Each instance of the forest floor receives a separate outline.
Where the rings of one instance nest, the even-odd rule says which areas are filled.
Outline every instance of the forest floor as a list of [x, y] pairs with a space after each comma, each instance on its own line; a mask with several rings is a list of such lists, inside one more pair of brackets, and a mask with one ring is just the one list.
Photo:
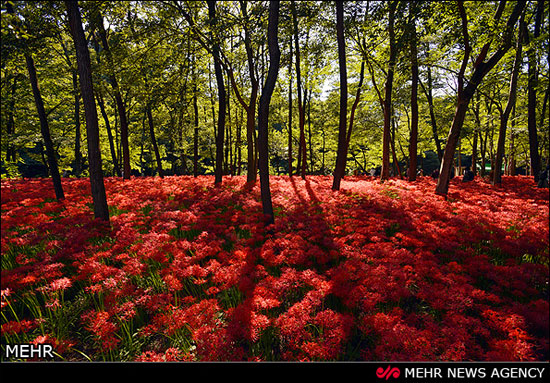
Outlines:
[[94, 221], [88, 179], [63, 179], [66, 200], [56, 202], [50, 179], [5, 180], [1, 181], [1, 313], [1, 345], [20, 343], [48, 343], [53, 345], [57, 360], [151, 360], [391, 360], [395, 361], [440, 360], [549, 360], [549, 190], [536, 188], [530, 177], [503, 177], [502, 187], [495, 187], [480, 179], [462, 184], [459, 178], [452, 179], [447, 200], [434, 194], [435, 180], [425, 176], [414, 182], [393, 179], [383, 183], [372, 177], [346, 177], [338, 193], [331, 190], [332, 176], [270, 177], [276, 224], [264, 229], [258, 181], [252, 188], [243, 177], [224, 177], [223, 186], [215, 187], [211, 176], [183, 177], [104, 179], [111, 216], [110, 226]]

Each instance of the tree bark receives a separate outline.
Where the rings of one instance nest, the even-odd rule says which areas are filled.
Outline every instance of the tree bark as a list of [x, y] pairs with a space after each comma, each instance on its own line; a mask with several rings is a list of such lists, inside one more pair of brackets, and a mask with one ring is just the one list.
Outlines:
[[290, 38], [289, 51], [289, 65], [288, 69], [289, 73], [289, 84], [288, 107], [288, 173], [291, 178], [293, 175], [293, 165], [292, 142], [292, 126], [293, 104], [292, 89], [293, 75], [292, 70], [293, 58], [293, 47], [292, 38]]
[[113, 163], [114, 170], [116, 175], [120, 177], [121, 176], [121, 172], [116, 154], [116, 149], [110, 124], [108, 116], [105, 109], [105, 105], [102, 94], [96, 91], [96, 96], [100, 109], [100, 111], [104, 120], [108, 136], [110, 150]]
[[332, 190], [339, 190], [341, 181], [345, 174], [347, 151], [346, 149], [347, 139], [347, 76], [345, 45], [344, 26], [343, 2], [338, 1], [336, 4], [336, 27], [338, 47], [339, 76], [340, 78], [340, 102], [337, 157], [336, 160], [336, 165], [333, 180]]
[[14, 119], [15, 111], [15, 95], [17, 87], [17, 75], [14, 75], [13, 82], [11, 88], [11, 93], [8, 105], [8, 113], [6, 125], [7, 131], [7, 138], [8, 144], [6, 152], [6, 162], [16, 161], [16, 155], [14, 146], [12, 142], [15, 131], [15, 117]]
[[[493, 185], [502, 183], [502, 172], [501, 168], [503, 163], [503, 159], [505, 147], [505, 142], [507, 126], [510, 114], [515, 104], [516, 98], [517, 80], [522, 58], [522, 32], [520, 27], [520, 30], [516, 47], [516, 53], [511, 76], [508, 100], [507, 104], [501, 116], [498, 142], [492, 181]], [[523, 15], [521, 20], [519, 25], [523, 24]]]
[[293, 27], [296, 55], [296, 69], [297, 87], [298, 97], [299, 121], [300, 140], [299, 138], [300, 167], [301, 177], [305, 179], [307, 159], [307, 155], [305, 137], [305, 113], [303, 104], [304, 102], [302, 98], [302, 86], [300, 64], [300, 53], [299, 44], [298, 25], [297, 14], [295, 5], [295, 1], [291, 1], [291, 10], [293, 23]]
[[385, 180], [389, 178], [390, 162], [390, 144], [391, 136], [390, 132], [391, 126], [391, 111], [392, 101], [391, 99], [395, 64], [397, 53], [395, 41], [395, 31], [394, 29], [395, 13], [397, 5], [397, 1], [391, 1], [389, 7], [389, 23], [388, 25], [390, 50], [389, 67], [387, 72], [385, 89], [384, 110], [383, 150], [382, 159], [381, 180]]
[[78, 3], [73, 1], [64, 1], [68, 12], [69, 25], [76, 49], [77, 60], [81, 92], [85, 111], [90, 179], [94, 213], [94, 217], [109, 222], [109, 213], [106, 196], [103, 175], [99, 142], [99, 129], [97, 112], [94, 97], [90, 59], [86, 40], [84, 34]]
[[411, 30], [411, 40], [410, 44], [411, 64], [411, 78], [412, 82], [411, 87], [411, 128], [410, 135], [409, 158], [409, 176], [408, 174], [409, 181], [416, 181], [417, 165], [417, 151], [418, 129], [418, 98], [417, 94], [418, 86], [418, 70], [417, 47], [416, 29], [415, 24], [416, 20], [415, 15], [416, 10], [415, 1], [408, 4], [413, 9], [410, 9], [411, 21], [410, 20]]
[[460, 1], [459, 8], [461, 8], [463, 32], [466, 47], [462, 66], [458, 78], [458, 95], [456, 111], [448, 137], [438, 180], [435, 193], [446, 197], [450, 181], [456, 147], [464, 121], [469, 102], [478, 86], [487, 73], [493, 68], [509, 49], [511, 44], [511, 39], [514, 27], [525, 5], [525, 2], [516, 2], [514, 8], [507, 21], [504, 39], [501, 45], [493, 55], [486, 61], [484, 60], [488, 49], [483, 49], [477, 58], [472, 76], [466, 87], [463, 87], [464, 81], [464, 74], [469, 57], [470, 49], [468, 41], [467, 22], [464, 10]]
[[60, 200], [64, 199], [64, 194], [61, 182], [61, 178], [59, 172], [56, 155], [51, 137], [46, 113], [40, 91], [35, 66], [34, 61], [30, 53], [26, 53], [25, 57], [31, 85], [40, 122], [42, 136], [46, 150], [48, 166], [53, 182], [55, 194], [57, 199]]
[[[537, 67], [536, 48], [532, 46], [527, 49], [528, 65], [528, 124], [529, 146], [531, 166], [531, 174], [534, 178], [534, 182], [538, 182], [541, 168], [541, 162], [538, 150], [538, 138], [536, 122], [536, 110], [537, 100], [536, 90], [538, 82]], [[540, 27], [542, 12], [542, 1], [539, 1], [537, 8], [535, 20], [535, 32], [533, 36], [535, 40], [540, 34]], [[525, 23], [523, 23], [522, 27], [524, 31], [525, 44], [528, 46], [530, 41], [529, 32]]]
[[257, 167], [256, 156], [256, 108], [259, 86], [259, 81], [256, 76], [256, 67], [254, 63], [254, 53], [252, 48], [250, 35], [248, 25], [249, 19], [247, 11], [247, 3], [244, 1], [240, 1], [241, 12], [244, 19], [245, 19], [244, 32], [244, 40], [251, 86], [251, 92], [248, 104], [246, 107], [247, 129], [247, 159], [248, 163], [247, 170], [247, 182], [256, 182]]
[[[212, 51], [214, 60], [214, 66], [218, 92], [218, 115], [216, 141], [216, 153], [215, 176], [215, 184], [221, 184], [222, 180], [223, 172], [224, 139], [226, 106], [226, 94], [222, 68], [220, 62], [220, 51], [218, 39], [213, 39]], [[210, 25], [213, 30], [217, 27], [217, 18], [216, 14], [215, 1], [209, 0], [208, 3]]]
[[128, 125], [126, 113], [126, 107], [122, 99], [121, 91], [114, 71], [114, 61], [111, 53], [103, 23], [103, 16], [98, 12], [97, 19], [97, 26], [102, 44], [106, 54], [110, 70], [110, 82], [112, 86], [120, 120], [120, 134], [122, 150], [123, 164], [123, 179], [130, 179], [131, 174], [130, 157], [128, 138]]
[[266, 225], [272, 224], [274, 221], [273, 209], [269, 184], [269, 163], [268, 132], [269, 108], [271, 99], [276, 82], [279, 69], [280, 53], [278, 45], [278, 30], [279, 8], [279, 1], [270, 1], [269, 9], [268, 30], [269, 66], [267, 77], [260, 96], [258, 121], [259, 127], [258, 144], [259, 142], [259, 168], [261, 188], [261, 196], [263, 213], [266, 217]]
[[193, 153], [193, 173], [194, 177], [198, 177], [198, 157], [199, 135], [199, 115], [198, 111], [197, 92], [196, 82], [193, 86], [193, 100], [194, 120]]
[[150, 136], [153, 147], [156, 160], [158, 173], [161, 178], [163, 178], [164, 174], [162, 166], [162, 162], [155, 134], [153, 117], [152, 116], [152, 109], [150, 104], [147, 104], [146, 108], [146, 112], [148, 121]]
[[78, 89], [78, 75], [75, 69], [72, 73], [72, 77], [74, 97], [74, 108], [75, 130], [75, 144], [74, 148], [75, 158], [75, 174], [78, 178], [82, 171], [82, 165], [81, 140], [80, 108], [80, 97]]
[[432, 83], [431, 70], [428, 65], [427, 72], [428, 88], [426, 88], [419, 77], [419, 82], [426, 96], [428, 103], [431, 123], [433, 136], [436, 147], [438, 159], [440, 163], [442, 162], [443, 152], [440, 140], [438, 136], [438, 129], [434, 109], [432, 90]]

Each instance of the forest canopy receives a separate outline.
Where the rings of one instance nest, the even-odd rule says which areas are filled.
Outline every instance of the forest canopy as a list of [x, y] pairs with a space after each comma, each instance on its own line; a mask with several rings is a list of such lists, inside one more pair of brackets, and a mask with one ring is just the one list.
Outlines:
[[[519, 2], [523, 5], [509, 31], [507, 26], [518, 2], [411, 2], [343, 1], [343, 36], [347, 74], [344, 94], [347, 105], [344, 128], [348, 128], [345, 174], [365, 174], [383, 166], [384, 156], [388, 156], [389, 175], [407, 177], [413, 139], [417, 154], [416, 170], [428, 174], [440, 166], [457, 107], [459, 88], [470, 83], [481, 61], [487, 62], [508, 37], [508, 47], [472, 93], [456, 143], [453, 166], [470, 166], [483, 177], [495, 168], [500, 125], [510, 94], [510, 78], [517, 69], [516, 97], [508, 114], [501, 168], [506, 174], [531, 174], [536, 177], [548, 163], [548, 91], [549, 87], [548, 4], [541, 1]], [[207, 2], [161, 1], [81, 1], [79, 5], [90, 61], [98, 119], [103, 174], [164, 175], [215, 174], [220, 102], [225, 104], [221, 169], [225, 176], [257, 171], [258, 151], [258, 106], [261, 88], [267, 77], [269, 54], [267, 38], [268, 2], [215, 2], [217, 23], [211, 23]], [[2, 2], [2, 130], [1, 161], [2, 177], [47, 176], [51, 172], [24, 58], [32, 56], [60, 174], [83, 177], [89, 173], [84, 110], [78, 80], [77, 58], [64, 2]], [[333, 174], [336, 165], [341, 107], [341, 84], [335, 3], [315, 1], [281, 2], [278, 39], [281, 59], [269, 113], [269, 174]], [[211, 43], [217, 44], [226, 97], [220, 101]], [[384, 149], [384, 131], [389, 135], [389, 150]], [[537, 134], [532, 134], [529, 119], [533, 118]], [[411, 97], [414, 84], [415, 92], [416, 113]], [[513, 65], [520, 48], [518, 65]], [[413, 66], [417, 74], [413, 82]]]

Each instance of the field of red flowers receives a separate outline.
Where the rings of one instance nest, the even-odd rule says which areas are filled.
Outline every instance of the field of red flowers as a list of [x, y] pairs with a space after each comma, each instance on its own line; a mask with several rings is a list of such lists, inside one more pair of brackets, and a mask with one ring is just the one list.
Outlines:
[[484, 360], [549, 360], [549, 191], [535, 188], [530, 177], [504, 177], [502, 187], [494, 187], [480, 180], [464, 184], [454, 178], [447, 200], [434, 194], [435, 181], [425, 176], [412, 183], [395, 179], [383, 183], [371, 177], [346, 177], [339, 192], [331, 191], [332, 177], [271, 177], [276, 224], [264, 229], [258, 186], [247, 185], [244, 177], [225, 178], [222, 186], [214, 187], [212, 176], [193, 177], [105, 179], [111, 218], [110, 226], [94, 221], [88, 179], [63, 179], [66, 199], [57, 203], [49, 179], [1, 181], [1, 345], [20, 343], [52, 343], [56, 360], [175, 361], [360, 360], [427, 361]]

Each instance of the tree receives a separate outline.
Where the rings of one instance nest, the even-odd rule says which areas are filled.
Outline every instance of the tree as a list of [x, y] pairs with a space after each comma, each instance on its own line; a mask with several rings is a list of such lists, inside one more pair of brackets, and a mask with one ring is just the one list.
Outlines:
[[301, 177], [305, 179], [307, 156], [305, 137], [305, 113], [304, 109], [305, 99], [305, 95], [302, 99], [302, 84], [300, 60], [300, 50], [298, 30], [298, 22], [295, 1], [291, 0], [291, 8], [293, 24], [293, 29], [295, 46], [296, 60], [295, 64], [296, 68], [297, 88], [299, 119], [299, 129], [300, 133], [299, 144], [299, 159], [298, 163], [301, 164]]
[[289, 74], [288, 107], [288, 173], [291, 178], [293, 175], [293, 164], [292, 141], [293, 140], [292, 133], [292, 126], [293, 104], [292, 86], [293, 78], [292, 72], [293, 56], [293, 44], [292, 37], [289, 41], [289, 63], [288, 70]]
[[62, 187], [56, 156], [51, 137], [47, 117], [39, 87], [34, 61], [30, 53], [27, 53], [25, 58], [33, 93], [35, 100], [37, 111], [39, 116], [42, 135], [46, 149], [47, 156], [50, 174], [52, 178], [56, 197], [59, 200], [64, 199], [64, 193]]
[[[221, 63], [220, 62], [220, 57], [219, 40], [212, 35], [212, 52], [214, 60], [215, 75], [218, 89], [218, 116], [216, 138], [216, 154], [215, 177], [215, 184], [218, 184], [222, 182], [223, 169], [223, 153], [226, 107], [226, 96], [225, 87]], [[212, 30], [215, 30], [217, 22], [215, 1], [208, 1], [209, 19]]]
[[345, 173], [347, 150], [347, 137], [346, 133], [347, 127], [347, 76], [346, 63], [345, 42], [344, 29], [343, 2], [336, 2], [336, 23], [338, 46], [338, 57], [340, 72], [340, 110], [338, 134], [338, 146], [336, 164], [332, 188], [334, 190], [339, 190], [341, 180]]
[[[61, 200], [65, 198], [61, 182], [61, 178], [59, 172], [56, 155], [51, 137], [47, 116], [39, 86], [34, 60], [30, 51], [25, 50], [25, 59], [35, 103], [40, 122], [41, 132], [46, 152], [49, 167], [49, 171], [53, 182], [56, 199]], [[11, 14], [15, 14], [12, 6], [9, 2], [7, 5], [7, 11]], [[20, 22], [18, 21], [16, 26], [20, 27]], [[12, 127], [13, 130], [13, 121], [11, 121]], [[15, 87], [15, 80], [14, 82], [14, 89]]]
[[[490, 42], [485, 44], [475, 61], [474, 70], [466, 86], [464, 86], [464, 76], [466, 68], [470, 58], [471, 48], [469, 41], [467, 16], [463, 5], [460, 0], [458, 3], [459, 12], [462, 24], [462, 35], [464, 42], [464, 54], [462, 64], [457, 77], [458, 83], [458, 93], [455, 114], [448, 136], [440, 169], [440, 174], [436, 188], [436, 194], [447, 195], [452, 170], [454, 161], [454, 155], [469, 104], [478, 86], [489, 71], [493, 68], [509, 49], [511, 44], [511, 39], [514, 27], [525, 5], [525, 2], [516, 2], [506, 24], [502, 43], [489, 59], [485, 60], [490, 46]], [[505, 6], [506, 2], [502, 1], [499, 5], [494, 18], [495, 22], [498, 22]]]
[[122, 99], [122, 95], [119, 84], [116, 77], [114, 69], [114, 60], [111, 52], [103, 22], [103, 17], [98, 9], [95, 18], [95, 22], [107, 59], [109, 66], [109, 81], [113, 89], [115, 101], [116, 101], [120, 122], [120, 133], [122, 150], [123, 164], [122, 174], [124, 179], [130, 179], [131, 174], [130, 153], [128, 139], [128, 127], [126, 107]]
[[87, 143], [90, 174], [91, 191], [95, 218], [109, 222], [109, 214], [104, 183], [99, 142], [99, 132], [98, 119], [93, 88], [90, 58], [86, 40], [83, 29], [80, 13], [77, 2], [69, 1], [65, 1], [68, 14], [70, 28], [76, 50], [79, 78], [80, 85], [86, 119]]
[[[531, 165], [531, 175], [534, 176], [534, 181], [538, 182], [541, 165], [540, 156], [538, 150], [538, 137], [536, 125], [536, 110], [537, 100], [536, 89], [538, 85], [538, 79], [536, 57], [536, 50], [534, 46], [529, 44], [530, 42], [529, 32], [525, 23], [521, 26], [524, 32], [525, 43], [527, 47], [528, 67], [528, 122], [529, 146]], [[536, 39], [540, 36], [540, 31], [542, 15], [544, 5], [543, 1], [538, 1], [535, 17], [535, 22], [533, 38]]]
[[416, 2], [409, 2], [409, 20], [411, 37], [410, 35], [410, 50], [411, 72], [411, 124], [410, 131], [409, 154], [409, 173], [408, 175], [409, 181], [416, 181], [417, 165], [417, 152], [418, 130], [418, 99], [417, 94], [419, 73], [418, 72], [417, 46], [416, 29], [416, 20], [415, 16], [416, 10]]
[[271, 98], [275, 87], [279, 70], [280, 53], [278, 42], [279, 1], [270, 1], [269, 9], [268, 28], [269, 68], [268, 73], [260, 98], [258, 120], [259, 132], [258, 136], [259, 158], [259, 169], [261, 188], [261, 196], [263, 212], [267, 218], [266, 225], [274, 223], [274, 217], [269, 184], [269, 152], [268, 148], [269, 118], [269, 111]]
[[397, 6], [397, 1], [391, 1], [389, 5], [389, 16], [388, 27], [390, 52], [388, 68], [386, 78], [384, 102], [383, 106], [384, 110], [383, 150], [382, 161], [381, 180], [385, 180], [389, 178], [390, 159], [389, 158], [390, 152], [391, 136], [390, 127], [391, 129], [392, 103], [392, 92], [394, 72], [395, 62], [396, 64], [397, 51], [394, 26], [395, 24], [395, 13]]
[[[522, 57], [522, 36], [524, 29], [519, 27], [519, 33], [516, 49], [516, 53], [513, 65], [510, 83], [508, 101], [501, 117], [498, 142], [492, 181], [493, 184], [501, 184], [502, 180], [502, 168], [505, 145], [506, 132], [510, 114], [515, 104], [516, 98], [516, 92], [518, 75]], [[522, 14], [522, 20], [520, 21], [520, 25], [524, 24], [523, 19], [524, 14]]]

